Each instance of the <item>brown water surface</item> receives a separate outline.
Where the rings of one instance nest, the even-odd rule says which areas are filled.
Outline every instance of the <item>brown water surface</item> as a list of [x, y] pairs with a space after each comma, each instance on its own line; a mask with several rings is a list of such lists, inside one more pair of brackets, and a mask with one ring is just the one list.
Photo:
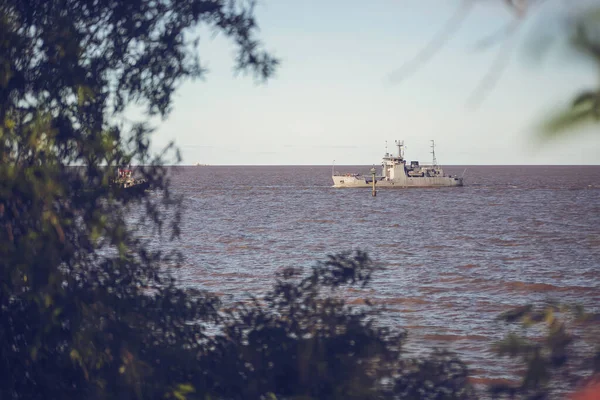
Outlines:
[[[409, 348], [416, 351], [440, 345], [458, 351], [474, 370], [475, 380], [512, 378], [506, 373], [506, 364], [490, 354], [490, 345], [505, 332], [494, 318], [509, 307], [550, 298], [580, 303], [593, 309], [600, 303], [600, 166], [488, 166], [446, 167], [446, 173], [461, 175], [467, 167], [463, 188], [381, 190], [374, 199], [367, 189], [332, 189], [331, 166], [179, 167], [173, 174], [175, 191], [185, 196], [185, 208], [181, 241], [176, 244], [186, 256], [186, 264], [175, 273], [182, 284], [242, 298], [247, 294], [260, 294], [270, 287], [275, 272], [286, 266], [310, 266], [328, 254], [351, 249], [362, 249], [388, 268], [376, 276], [370, 289], [347, 291], [350, 302], [360, 305], [369, 297], [391, 309], [384, 323], [409, 329]], [[336, 170], [367, 172], [371, 167], [341, 167]]]

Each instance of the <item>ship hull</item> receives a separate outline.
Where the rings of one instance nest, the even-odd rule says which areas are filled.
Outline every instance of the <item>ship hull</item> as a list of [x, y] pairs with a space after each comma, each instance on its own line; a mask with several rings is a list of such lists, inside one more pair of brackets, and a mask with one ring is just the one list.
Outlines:
[[[389, 180], [377, 178], [375, 188], [422, 188], [445, 187], [454, 187], [463, 186], [463, 182], [462, 178], [444, 176], [442, 177], [402, 177], [405, 179]], [[368, 177], [335, 175], [332, 177], [334, 182], [333, 187], [340, 188], [372, 188], [372, 178]]]

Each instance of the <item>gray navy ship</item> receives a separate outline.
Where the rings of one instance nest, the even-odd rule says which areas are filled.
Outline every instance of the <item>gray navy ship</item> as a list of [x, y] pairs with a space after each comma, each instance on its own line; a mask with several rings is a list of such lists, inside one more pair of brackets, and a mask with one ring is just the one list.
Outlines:
[[332, 178], [334, 183], [333, 187], [340, 188], [372, 188], [374, 179], [377, 188], [450, 187], [463, 186], [463, 178], [449, 175], [445, 175], [443, 170], [437, 163], [435, 156], [435, 144], [432, 139], [432, 145], [433, 163], [430, 165], [420, 165], [418, 161], [411, 161], [409, 166], [404, 158], [404, 142], [396, 140], [395, 143], [398, 148], [398, 155], [396, 156], [386, 152], [383, 158], [381, 166], [381, 172], [378, 176], [373, 168], [371, 175], [362, 175], [354, 173], [349, 173], [341, 174], [337, 172], [332, 172]]

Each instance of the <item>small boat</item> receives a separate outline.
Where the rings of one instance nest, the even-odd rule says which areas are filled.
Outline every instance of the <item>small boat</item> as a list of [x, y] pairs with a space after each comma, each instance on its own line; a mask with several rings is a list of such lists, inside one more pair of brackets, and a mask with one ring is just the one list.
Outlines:
[[362, 175], [355, 173], [344, 173], [332, 172], [333, 187], [340, 188], [372, 188], [374, 179], [377, 188], [449, 187], [463, 186], [463, 178], [450, 175], [445, 175], [443, 170], [437, 163], [435, 156], [435, 144], [432, 139], [432, 145], [433, 163], [430, 165], [422, 165], [417, 161], [411, 161], [408, 166], [403, 153], [404, 142], [396, 140], [395, 143], [398, 148], [398, 155], [396, 156], [386, 152], [383, 158], [381, 166], [381, 172], [378, 176], [374, 168], [371, 175]]
[[149, 182], [145, 179], [141, 178], [137, 178], [137, 179], [133, 177], [133, 170], [129, 169], [125, 169], [119, 168], [117, 172], [117, 176], [113, 182], [114, 185], [120, 187], [129, 191], [144, 191], [150, 187]]

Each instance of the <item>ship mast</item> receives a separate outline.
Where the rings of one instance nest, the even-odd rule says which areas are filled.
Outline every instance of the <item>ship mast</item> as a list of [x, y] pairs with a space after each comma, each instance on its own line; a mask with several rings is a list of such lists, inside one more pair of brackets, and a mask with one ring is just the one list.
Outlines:
[[404, 153], [403, 155], [402, 147], [404, 146], [404, 142], [403, 141], [395, 140], [396, 147], [397, 145], [398, 147], [398, 157], [402, 159], [404, 158]]
[[432, 159], [433, 165], [433, 166], [437, 166], [437, 162], [435, 154], [435, 144], [434, 140], [431, 140], [431, 147], [432, 151], [431, 152], [433, 160]]

